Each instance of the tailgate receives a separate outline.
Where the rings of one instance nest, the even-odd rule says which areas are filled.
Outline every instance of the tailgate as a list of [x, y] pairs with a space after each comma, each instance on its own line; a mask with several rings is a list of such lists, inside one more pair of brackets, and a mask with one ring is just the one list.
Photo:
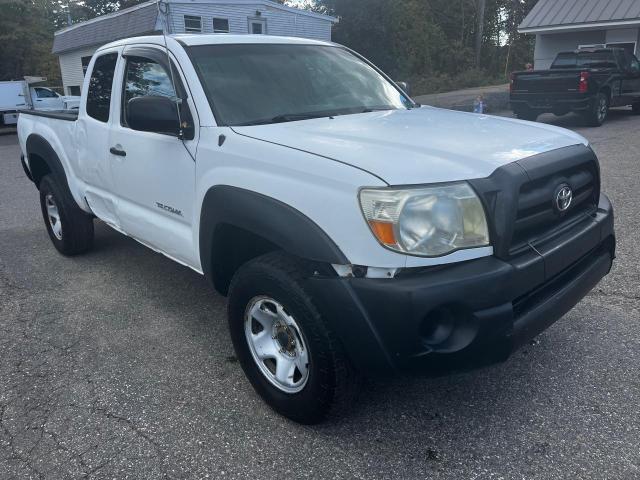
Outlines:
[[553, 93], [574, 92], [578, 91], [580, 75], [580, 71], [576, 70], [545, 70], [541, 71], [524, 72], [515, 74], [513, 89], [513, 93]]

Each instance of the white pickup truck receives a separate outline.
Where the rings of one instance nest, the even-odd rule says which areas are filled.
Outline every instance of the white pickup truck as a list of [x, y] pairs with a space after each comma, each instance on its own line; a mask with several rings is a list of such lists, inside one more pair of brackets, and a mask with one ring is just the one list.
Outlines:
[[541, 124], [432, 108], [415, 104], [398, 85], [359, 55], [339, 45], [310, 40], [262, 36], [197, 35], [166, 37], [152, 36], [121, 40], [98, 49], [89, 66], [78, 113], [29, 112], [21, 116], [18, 127], [25, 171], [39, 189], [44, 222], [54, 246], [64, 255], [81, 254], [92, 247], [94, 218], [208, 277], [220, 294], [228, 295], [228, 321], [237, 357], [254, 388], [277, 411], [298, 422], [315, 423], [350, 403], [363, 375], [387, 374], [436, 361], [500, 360], [566, 313], [610, 271], [615, 250], [612, 206], [600, 189], [599, 162], [586, 140], [573, 132]]

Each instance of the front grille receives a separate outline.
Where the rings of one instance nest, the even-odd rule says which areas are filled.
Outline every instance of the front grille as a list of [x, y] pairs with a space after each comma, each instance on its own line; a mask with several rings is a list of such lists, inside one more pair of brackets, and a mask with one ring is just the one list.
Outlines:
[[[510, 249], [510, 253], [514, 254], [526, 247], [530, 243], [535, 243], [551, 236], [565, 226], [594, 212], [597, 207], [599, 191], [599, 177], [597, 164], [593, 161], [588, 161], [565, 170], [561, 170], [523, 184], [520, 188], [517, 203], [517, 208]], [[555, 206], [555, 199], [559, 186], [564, 184], [569, 185], [573, 192], [573, 199], [569, 209], [562, 215]]]
[[[600, 195], [600, 177], [597, 159], [592, 150], [584, 145], [579, 144], [554, 150], [523, 159], [500, 167], [489, 177], [469, 181], [482, 198], [490, 219], [492, 244], [494, 248], [494, 254], [499, 258], [508, 259], [560, 234], [596, 211]], [[568, 184], [573, 191], [573, 199], [570, 208], [561, 215], [554, 206], [556, 193], [562, 184]]]

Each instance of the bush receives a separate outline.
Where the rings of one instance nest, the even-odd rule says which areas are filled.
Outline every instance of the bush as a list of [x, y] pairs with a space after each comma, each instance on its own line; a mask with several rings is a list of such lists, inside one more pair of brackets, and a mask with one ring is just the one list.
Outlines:
[[452, 91], [461, 89], [494, 85], [505, 83], [509, 81], [502, 76], [494, 76], [480, 69], [471, 69], [455, 75], [443, 74], [437, 74], [416, 76], [410, 77], [411, 91], [413, 96]]

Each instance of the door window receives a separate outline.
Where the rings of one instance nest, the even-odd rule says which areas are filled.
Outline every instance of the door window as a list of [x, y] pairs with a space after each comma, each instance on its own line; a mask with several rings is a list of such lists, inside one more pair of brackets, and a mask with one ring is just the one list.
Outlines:
[[[176, 95], [171, 76], [165, 67], [152, 59], [141, 57], [132, 56], [128, 58], [125, 72], [121, 124], [127, 127], [128, 104], [131, 99], [146, 96], [162, 96], [174, 100], [187, 97], [182, 93]], [[182, 128], [186, 130], [193, 128], [193, 121], [185, 99], [180, 102], [180, 115], [183, 123]], [[177, 92], [184, 92], [177, 73], [174, 68], [174, 78], [177, 83]]]
[[111, 53], [100, 56], [96, 59], [89, 84], [86, 109], [88, 115], [93, 118], [102, 122], [108, 122], [110, 113], [110, 105], [114, 75], [116, 65], [118, 57], [118, 53]]
[[44, 88], [36, 88], [36, 94], [38, 98], [57, 98], [58, 96], [56, 93], [48, 89]]

